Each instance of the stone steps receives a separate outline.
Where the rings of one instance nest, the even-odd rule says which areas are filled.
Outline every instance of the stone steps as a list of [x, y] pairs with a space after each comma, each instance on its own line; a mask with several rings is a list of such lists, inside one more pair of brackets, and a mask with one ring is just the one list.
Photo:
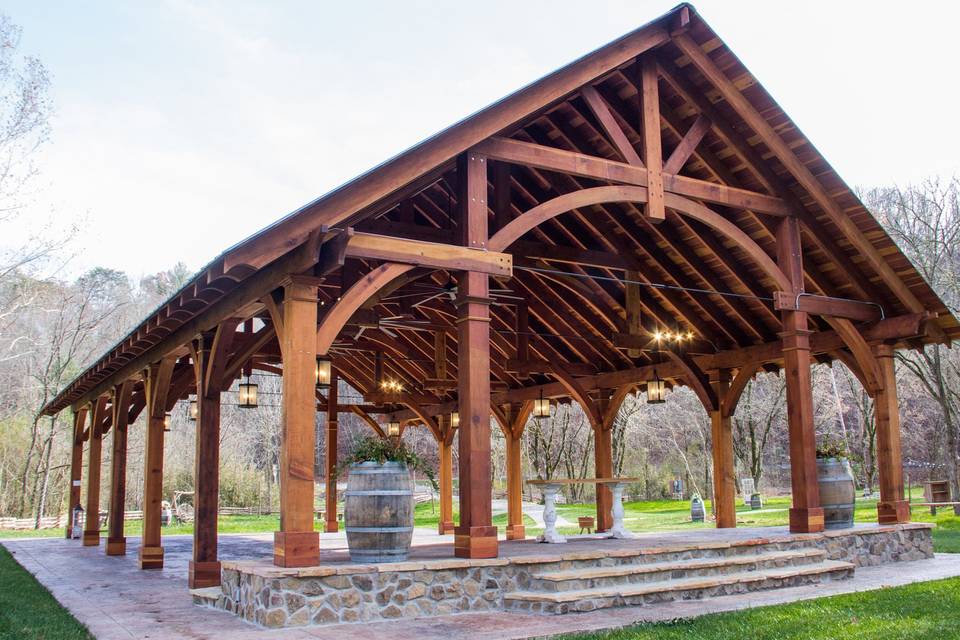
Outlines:
[[508, 610], [558, 614], [622, 606], [628, 606], [683, 599], [693, 599], [820, 582], [825, 579], [842, 579], [851, 577], [855, 568], [853, 563], [825, 560], [814, 563], [798, 566], [768, 568], [710, 576], [700, 576], [551, 592], [528, 590], [504, 594], [504, 607]]
[[826, 552], [817, 548], [799, 548], [790, 550], [762, 552], [728, 556], [710, 557], [608, 566], [583, 567], [532, 574], [529, 591], [558, 591], [579, 590], [623, 584], [658, 581], [692, 577], [703, 577], [748, 571], [806, 565], [824, 561]]

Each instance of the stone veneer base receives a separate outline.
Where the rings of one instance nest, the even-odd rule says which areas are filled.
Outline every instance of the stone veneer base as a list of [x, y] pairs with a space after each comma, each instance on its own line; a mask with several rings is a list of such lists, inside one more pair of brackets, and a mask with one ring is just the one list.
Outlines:
[[530, 587], [533, 574], [548, 571], [733, 555], [761, 546], [766, 550], [817, 548], [825, 550], [827, 559], [850, 562], [860, 567], [933, 558], [932, 525], [925, 523], [865, 527], [808, 534], [785, 534], [766, 537], [661, 546], [622, 546], [565, 552], [559, 545], [543, 545], [541, 553], [489, 559], [447, 559], [375, 564], [333, 564], [291, 569], [277, 567], [265, 561], [223, 561], [221, 587], [195, 591], [194, 602], [230, 611], [255, 624], [272, 628], [377, 620], [406, 617], [422, 617], [504, 609], [504, 594]]

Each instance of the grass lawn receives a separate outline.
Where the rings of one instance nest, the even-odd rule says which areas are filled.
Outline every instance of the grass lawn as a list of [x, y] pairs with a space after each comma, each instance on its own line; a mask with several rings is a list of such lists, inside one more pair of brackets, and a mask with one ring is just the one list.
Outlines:
[[673, 640], [701, 638], [712, 640], [812, 640], [842, 638], [846, 640], [901, 640], [960, 637], [960, 619], [950, 613], [960, 608], [960, 577], [874, 591], [849, 594], [743, 611], [708, 615], [690, 620], [638, 625], [615, 631], [562, 636], [563, 640]]
[[58, 640], [89, 639], [93, 637], [86, 628], [70, 615], [32, 575], [21, 567], [4, 547], [0, 546], [0, 639], [37, 640]]

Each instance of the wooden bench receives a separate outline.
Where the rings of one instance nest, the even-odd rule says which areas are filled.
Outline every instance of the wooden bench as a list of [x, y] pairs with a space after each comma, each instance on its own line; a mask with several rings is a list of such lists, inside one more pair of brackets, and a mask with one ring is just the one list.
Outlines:
[[948, 501], [944, 502], [931, 502], [911, 503], [911, 506], [915, 505], [929, 507], [931, 515], [935, 516], [937, 508], [942, 507], [954, 507], [960, 504], [960, 502], [956, 501]]

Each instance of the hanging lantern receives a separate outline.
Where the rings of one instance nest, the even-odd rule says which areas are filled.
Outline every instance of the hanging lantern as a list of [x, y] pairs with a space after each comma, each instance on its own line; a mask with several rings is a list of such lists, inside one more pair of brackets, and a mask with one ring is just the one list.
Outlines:
[[460, 417], [458, 412], [452, 412], [450, 415], [450, 424], [452, 429], [457, 429], [460, 425]]
[[388, 423], [388, 436], [398, 438], [400, 435], [400, 422], [392, 418]]
[[188, 414], [190, 421], [197, 421], [199, 413], [198, 406], [198, 401], [195, 399], [191, 399], [189, 402]]
[[537, 419], [549, 417], [550, 415], [550, 402], [549, 398], [544, 398], [541, 390], [540, 398], [534, 399], [532, 414]]
[[657, 404], [665, 402], [665, 394], [666, 390], [665, 381], [657, 377], [655, 369], [654, 372], [654, 379], [646, 382], [647, 404]]
[[171, 423], [172, 419], [172, 415], [170, 412], [166, 412], [164, 416], [164, 421], [163, 423], [164, 431], [170, 431]]
[[242, 383], [238, 385], [238, 403], [240, 408], [257, 408], [258, 404], [258, 399], [257, 395], [258, 391], [258, 385], [255, 383], [251, 383], [248, 378], [246, 383]]
[[328, 389], [330, 386], [332, 375], [332, 364], [330, 360], [323, 357], [318, 356], [316, 360], [316, 368], [315, 372], [316, 384], [316, 389]]

